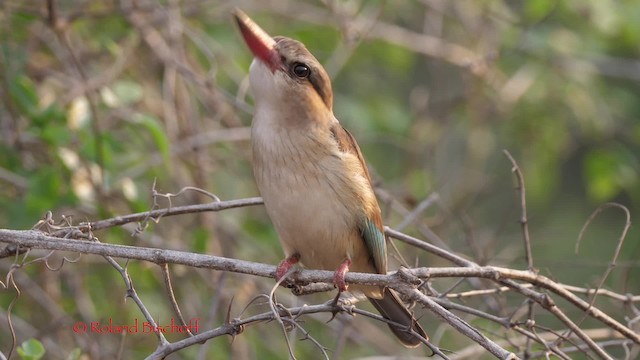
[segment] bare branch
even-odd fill
[[[579,248],[580,242],[587,228],[599,213],[606,208],[616,208],[621,209],[625,214],[626,220],[621,234],[619,238],[610,263],[601,278],[594,292],[589,305],[594,306],[599,290],[603,287],[604,283],[616,265],[623,244],[627,234],[631,226],[631,216],[629,211],[625,206],[615,203],[606,203],[594,211],[585,223],[582,228],[577,239],[575,249],[577,254]],[[582,320],[586,318],[585,314]]]
[[[165,283],[166,292],[172,307],[182,326],[186,329],[189,336],[193,336],[192,332],[187,325],[186,321],[185,321],[179,306],[172,286],[170,274],[168,264],[165,263],[161,265],[163,279]]]
[[[345,278],[348,283],[392,286],[407,280],[404,272],[423,279],[441,277],[479,277],[493,280],[510,287],[535,301],[554,314],[579,335],[583,333],[562,313],[548,296],[524,287],[513,280],[524,281],[548,289],[559,295],[592,317],[604,323],[640,345],[640,335],[615,320],[608,315],[542,275],[529,272],[490,266],[482,267],[476,265],[471,267],[457,268],[425,268],[407,269],[387,275],[356,273],[347,273]],[[227,271],[272,278],[275,276],[275,266],[228,258],[170,250],[106,244],[82,240],[73,240],[50,237],[40,232],[7,230],[1,229],[0,234],[0,241],[34,249],[62,250],[82,253],[149,261],[158,264],[170,263],[210,269]],[[301,270],[289,276],[299,285],[320,282],[333,283],[333,272],[316,270]],[[585,335],[583,341],[589,341]]]
[[[196,213],[212,211],[218,211],[241,207],[259,205],[263,203],[262,198],[258,197],[234,200],[214,202],[206,204],[179,206],[173,207],[169,209],[161,209],[121,216],[109,219],[92,222],[82,223],[77,227],[84,232],[89,229],[98,230],[118,226],[129,223],[142,221],[148,218],[157,218],[192,213]]]
[[[413,300],[417,301],[424,305],[429,310],[437,315],[441,319],[448,323],[461,333],[470,338],[500,359],[517,359],[518,357],[514,354],[504,349],[491,340],[486,337],[476,329],[460,318],[453,314],[421,292],[415,289],[404,289],[403,293],[410,293]],[[396,290],[400,290],[400,288],[396,288]]]
[[[502,150],[512,164],[512,172],[516,175],[517,183],[518,184],[516,190],[518,191],[521,208],[521,217],[520,222],[522,229],[523,237],[525,248],[525,254],[529,270],[534,271],[530,237],[528,227],[526,200],[526,193],[524,177],[517,163],[508,150]]]

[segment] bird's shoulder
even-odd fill
[[[332,137],[337,144],[338,148],[341,152],[351,154],[357,158],[368,181],[371,183],[371,178],[365,161],[361,151],[355,139],[351,133],[343,127],[337,120],[334,124],[332,124],[330,129]]]

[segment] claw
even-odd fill
[[[299,254],[294,254],[289,257],[285,259],[280,262],[276,269],[276,280],[278,281],[284,277],[291,268],[294,265],[299,262],[299,258],[300,258]]]
[[[336,271],[334,277],[334,282],[340,293],[348,290],[348,286],[344,279],[346,274],[349,270],[349,267],[352,263],[351,259],[346,258],[341,264]],[[339,293],[338,296],[339,298]],[[336,300],[337,302],[337,297]]]

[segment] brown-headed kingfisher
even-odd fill
[[[255,108],[251,134],[254,175],[268,214],[274,225],[286,256],[276,269],[276,278],[282,278],[295,263],[311,269],[335,270],[334,281],[340,292],[347,290],[345,275],[349,270],[358,272],[387,274],[387,250],[380,209],[373,191],[370,175],[358,145],[352,135],[344,129],[333,114],[333,96],[330,79],[322,66],[301,42],[285,37],[271,37],[245,14],[237,9],[234,16],[246,43],[255,57],[250,67],[249,78],[255,101]],[[390,325],[391,329],[404,345],[410,347],[418,346],[421,341],[415,334],[427,339],[424,331],[410,312],[391,289],[377,286],[352,285],[350,290],[364,293],[384,318],[400,325]]]

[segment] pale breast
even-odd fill
[[[286,255],[299,254],[301,263],[308,268],[334,270],[348,257],[353,261],[352,271],[375,272],[358,226],[358,217],[363,215],[362,194],[357,194],[365,179],[363,174],[353,170],[352,159],[339,151],[327,135],[326,142],[317,139],[324,138],[317,133],[283,129],[271,126],[266,129],[255,123],[252,138],[254,158],[254,172],[258,187],[264,199],[267,211],[275,227]]]

